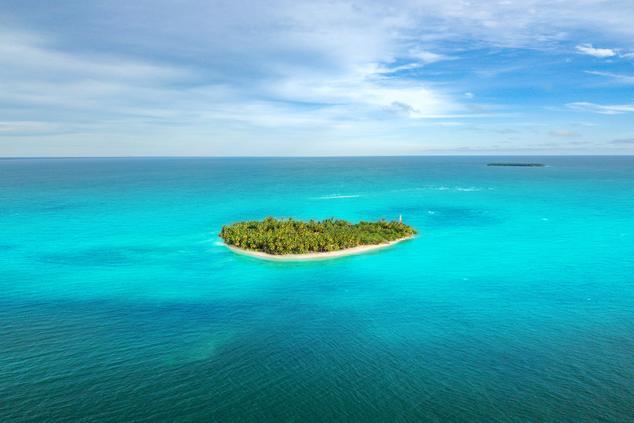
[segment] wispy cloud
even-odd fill
[[[596,48],[591,45],[593,44],[580,44],[575,47],[577,51],[581,54],[588,55],[599,58],[607,58],[616,56],[618,54],[615,50],[608,48]]]
[[[362,58],[356,66],[345,61],[336,67],[322,68],[319,73],[290,64],[279,64],[273,73],[240,83],[225,81],[219,84],[207,82],[202,75],[205,70],[197,66],[188,67],[134,59],[123,55],[117,56],[62,52],[55,45],[54,40],[46,40],[34,33],[15,32],[4,34],[0,42],[0,85],[2,102],[21,108],[29,107],[34,115],[39,110],[47,110],[44,121],[54,114],[58,123],[97,119],[100,125],[109,120],[119,127],[124,120],[136,124],[173,124],[204,127],[216,123],[230,124],[234,122],[268,128],[278,126],[311,129],[327,126],[345,128],[363,121],[382,119],[431,119],[461,116],[470,113],[448,94],[416,80],[402,80],[383,77],[390,65],[377,62],[365,63]],[[417,66],[443,60],[444,56],[420,50],[406,55],[417,60]],[[4,133],[34,129],[14,125]],[[373,53],[366,58],[381,59]]]
[[[3,112],[0,134],[5,141],[22,134],[40,138],[31,144],[3,142],[0,148],[43,148],[42,135],[63,134],[45,148],[77,148],[80,139],[88,150],[115,144],[123,153],[140,145],[219,154],[292,151],[300,154],[332,149],[332,153],[363,151],[393,153],[418,151],[423,143],[451,145],[489,143],[491,138],[509,139],[500,128],[518,127],[518,121],[551,119],[547,127],[569,127],[554,113],[542,116],[546,107],[566,102],[574,82],[579,69],[561,64],[570,56],[570,45],[577,45],[577,53],[602,58],[626,57],[634,49],[631,0],[610,0],[610,8],[596,1],[552,0],[452,2],[397,0],[390,4],[377,0],[364,2],[331,0],[273,0],[267,3],[220,0],[143,0],[76,3],[64,0],[37,10],[6,6],[0,36],[0,106]],[[611,95],[607,86],[598,98],[580,91],[578,98],[592,98],[599,103],[570,103],[568,108],[604,114],[630,113],[632,106]],[[622,83],[631,83],[626,70],[592,73]],[[514,143],[531,142],[535,135],[546,136],[544,127],[523,138],[525,131],[513,135]],[[491,129],[484,136],[467,130],[474,121]],[[580,34],[614,48],[595,47],[575,38]]]
[[[425,50],[418,47],[416,47],[409,50],[408,55],[409,57],[417,60],[423,64],[428,64],[450,59],[450,58],[444,55]]]
[[[634,84],[634,75],[614,73],[613,72],[593,71],[584,71],[588,74],[605,77],[609,78],[617,83],[629,85],[630,84]]]
[[[627,113],[634,113],[634,104],[622,104],[604,105],[587,102],[575,102],[571,103],[566,104],[570,109],[608,115],[613,115]]]

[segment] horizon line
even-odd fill
[[[0,156],[0,160],[41,159],[144,159],[149,159],[154,158],[158,159],[181,158],[219,158],[249,159],[282,158],[295,159],[304,158],[384,158],[391,157],[395,158],[416,157],[634,157],[634,153],[620,154],[604,154],[600,153],[590,154],[579,153],[581,154],[414,154],[404,155],[400,154],[388,155],[287,155],[255,155],[251,156],[233,155],[132,155],[110,156]]]

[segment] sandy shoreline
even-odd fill
[[[225,244],[226,247],[236,253],[253,257],[266,260],[279,261],[305,261],[331,259],[336,258],[360,254],[385,248],[406,240],[414,238],[413,236],[410,236],[386,243],[373,245],[365,245],[336,251],[315,253],[297,254],[274,255],[262,252],[246,250],[233,246]]]

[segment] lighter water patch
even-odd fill
[[[309,198],[312,200],[325,200],[342,199],[357,198],[362,196],[358,194],[345,195],[339,194],[332,194],[324,196],[316,197]]]
[[[178,351],[169,355],[165,359],[165,363],[172,365],[178,365],[211,359],[219,353],[221,348],[229,343],[235,336],[235,332],[222,330],[215,333],[210,337],[202,341],[193,343],[187,343]]]

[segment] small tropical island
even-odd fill
[[[528,163],[508,162],[495,162],[491,163],[488,163],[487,166],[491,166],[510,167],[542,167],[546,166],[542,163]]]
[[[309,260],[333,258],[362,253],[389,246],[412,237],[417,233],[415,229],[399,221],[391,221],[381,220],[373,222],[361,222],[353,224],[344,220],[333,219],[301,221],[290,218],[282,219],[268,217],[260,221],[243,221],[224,226],[219,234],[228,248],[235,252],[263,259],[291,261],[298,260]]]

